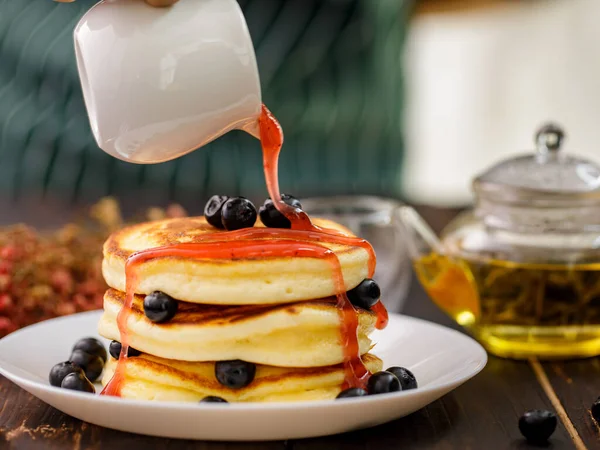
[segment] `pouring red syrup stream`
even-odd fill
[[[332,268],[334,285],[341,322],[340,332],[344,353],[345,380],[342,388],[365,387],[370,374],[361,359],[357,333],[358,327],[358,314],[347,297],[341,265],[335,253],[319,243],[332,243],[362,247],[369,254],[368,275],[373,277],[376,260],[372,246],[365,240],[346,235],[336,230],[324,229],[313,224],[306,213],[287,204],[281,200],[278,182],[278,160],[283,141],[282,128],[264,104],[259,121],[265,177],[268,191],[277,209],[291,221],[291,229],[247,229],[223,233],[206,234],[204,238],[205,242],[173,245],[145,250],[131,255],[126,262],[126,298],[117,318],[122,348],[114,375],[100,394],[120,397],[122,384],[125,377],[125,367],[130,341],[127,326],[137,285],[137,267],[154,258],[179,257],[189,259],[225,259],[293,257],[308,257],[326,260]],[[381,329],[387,325],[388,313],[380,300],[372,309],[377,315],[376,328]]]
[[[276,207],[291,223],[292,230],[300,230],[311,233],[306,235],[313,241],[322,242],[330,242],[343,245],[358,246],[366,250],[369,256],[368,269],[368,277],[373,277],[375,271],[376,257],[373,248],[366,240],[346,235],[336,230],[322,228],[313,224],[306,213],[285,203],[281,198],[278,179],[278,158],[284,141],[282,128],[268,108],[263,103],[262,111],[259,121],[261,142],[263,154],[263,164],[267,188],[268,192]],[[388,313],[380,300],[372,309],[377,315],[377,329],[384,329],[388,322]],[[289,230],[286,235],[290,236]]]

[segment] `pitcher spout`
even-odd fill
[[[412,207],[401,207],[397,213],[404,230],[406,245],[409,251],[417,277],[433,302],[449,315],[458,323],[468,329],[478,320],[481,313],[478,293],[469,267],[445,249],[443,244],[431,228],[417,212]]]
[[[418,260],[424,256],[434,253],[437,254],[444,254],[442,243],[433,230],[417,212],[413,207],[405,206],[398,209],[398,217],[404,229],[406,244],[410,254],[411,259],[414,261]]]
[[[248,133],[254,137],[260,140],[260,128],[258,119],[252,119],[244,123],[240,128],[242,130]]]

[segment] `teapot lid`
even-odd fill
[[[496,201],[515,203],[528,202],[539,200],[545,203],[554,200],[573,201],[579,199],[586,203],[595,202],[600,202],[600,166],[594,162],[564,153],[561,148],[565,135],[562,129],[554,124],[545,124],[535,135],[536,152],[505,160],[492,167],[474,180],[473,187],[477,195],[488,196],[493,196]]]

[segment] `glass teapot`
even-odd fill
[[[595,356],[600,354],[600,165],[565,153],[560,149],[565,135],[559,127],[549,124],[540,129],[535,138],[537,150],[533,153],[500,162],[474,180],[475,207],[458,217],[446,227],[439,239],[412,208],[406,207],[399,212],[407,234],[407,242],[418,278],[434,302],[469,331],[494,355],[513,358],[541,357],[545,359]]]

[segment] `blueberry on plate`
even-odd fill
[[[358,286],[347,292],[348,299],[355,306],[368,310],[372,307],[379,301],[381,293],[379,286],[374,280],[367,278],[361,282]]]
[[[538,444],[545,444],[555,430],[557,425],[557,419],[555,414],[550,411],[544,410],[532,410],[525,413],[519,420],[519,428],[523,436],[531,443]]]
[[[281,213],[277,209],[272,199],[268,198],[259,209],[259,215],[262,223],[269,228],[291,228],[291,222]],[[282,194],[281,199],[287,204],[295,208],[299,209],[303,208],[299,200],[292,196],[287,194]]]
[[[96,381],[102,372],[104,366],[104,362],[98,355],[93,355],[82,350],[76,350],[71,353],[70,361],[75,364],[82,368],[87,378],[92,381]]]
[[[233,197],[226,201],[222,208],[222,224],[225,229],[229,231],[253,227],[256,221],[257,213],[255,206],[251,201],[243,197]]]
[[[350,388],[344,390],[338,394],[337,399],[344,398],[349,398],[360,397],[368,395],[367,391],[363,389],[359,388]]]
[[[368,381],[367,386],[368,393],[372,395],[377,394],[381,394],[394,392],[401,391],[402,389],[400,382],[397,377],[393,374],[385,371],[381,371],[371,375]]]
[[[107,352],[105,348],[103,343],[99,340],[92,337],[88,337],[78,340],[72,349],[72,352],[76,350],[82,350],[90,354],[98,356],[106,363],[107,357]]]
[[[205,218],[209,224],[215,227],[220,229],[224,229],[222,222],[222,208],[225,203],[230,198],[227,196],[213,195],[205,205],[204,214]]]
[[[66,376],[72,373],[78,373],[84,375],[84,372],[82,368],[70,361],[66,361],[57,364],[53,366],[49,374],[49,381],[51,385],[56,387],[60,387],[63,380]]]
[[[592,404],[591,411],[592,417],[598,422],[600,423],[600,397]]]
[[[216,396],[207,396],[200,400],[199,403],[228,403],[226,400],[220,397]]]
[[[84,375],[80,373],[71,373],[65,377],[61,383],[61,387],[66,389],[78,391],[91,393],[95,393],[95,388],[91,382]]]
[[[404,390],[417,389],[418,385],[416,378],[412,372],[406,368],[394,366],[385,370],[391,373],[397,377],[400,382],[403,392]]]
[[[148,319],[155,323],[162,323],[171,320],[177,312],[178,308],[178,302],[167,294],[159,291],[155,291],[145,297],[143,304],[144,312]]]
[[[242,388],[250,384],[254,379],[256,371],[256,366],[252,363],[240,360],[233,360],[229,361],[218,361],[215,365],[215,375],[220,384],[233,389],[237,389]]]
[[[115,359],[119,359],[122,347],[121,343],[117,341],[113,340],[109,345],[109,352],[111,356]],[[129,346],[128,351],[128,357],[134,357],[138,356],[142,353],[141,352]]]

